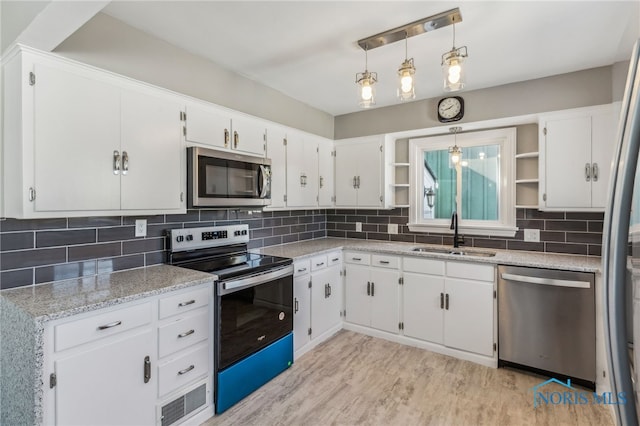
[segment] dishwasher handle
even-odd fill
[[[525,275],[520,275],[508,273],[502,273],[500,277],[504,280],[526,283],[542,285],[546,285],[560,287],[583,288],[587,289],[591,287],[591,283],[588,281],[583,281],[567,280],[547,278],[543,278]]]

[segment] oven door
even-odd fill
[[[247,277],[242,277],[217,283],[218,322],[217,331],[217,371],[222,370],[265,347],[291,332],[293,328],[293,265]]]
[[[270,204],[271,190],[271,177],[270,160],[263,158],[210,150],[192,147],[188,149],[189,187],[190,207],[215,206],[235,206],[256,205],[260,206]]]

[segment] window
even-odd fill
[[[514,160],[516,136],[516,128],[494,130],[437,136],[413,139],[409,140],[410,158],[410,230],[416,232],[447,232],[454,212],[458,213],[459,226],[460,232],[479,235],[513,236],[516,230],[515,223],[515,207]],[[457,164],[452,163],[449,149],[455,145],[461,148],[462,156]]]

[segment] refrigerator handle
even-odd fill
[[[608,201],[603,232],[603,299],[605,342],[605,347],[610,375],[611,390],[614,396],[624,391],[626,395],[626,404],[614,405],[618,424],[627,425],[638,425],[634,391],[627,347],[626,312],[625,306],[627,274],[627,255],[630,215],[636,170],[640,148],[640,75],[637,71],[640,53],[640,41],[637,41],[633,50],[622,105],[616,140],[616,150],[613,157]]]

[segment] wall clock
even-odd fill
[[[438,120],[443,123],[457,121],[463,118],[464,114],[464,101],[462,97],[456,96],[451,97],[446,97],[442,99],[438,102],[438,106],[437,110]]]

